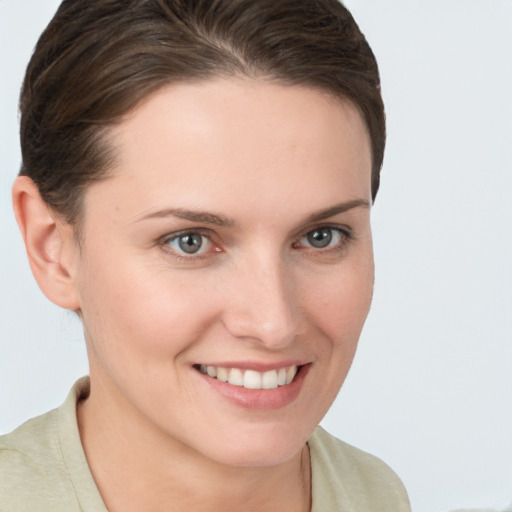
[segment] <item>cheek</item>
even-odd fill
[[[334,273],[326,279],[322,287],[315,286],[316,292],[307,294],[310,312],[315,318],[315,323],[334,346],[340,345],[349,351],[354,351],[369,310],[372,298],[374,277],[372,258],[368,257],[356,264],[349,264],[341,266],[338,272]]]
[[[103,260],[96,265],[92,261],[87,273],[90,277],[83,285],[82,308],[83,319],[91,342],[95,344],[96,351],[102,352],[109,359],[122,359],[125,364],[129,364],[129,359],[135,359],[140,363],[161,356],[161,361],[171,361],[198,338],[215,315],[214,304],[205,294],[204,286],[196,279],[192,279],[184,273],[180,275],[161,268],[124,264],[108,264]]]
[[[307,315],[307,324],[310,329],[304,337],[316,359],[311,376],[310,399],[308,413],[304,415],[311,419],[311,428],[324,416],[338,394],[352,363],[360,335],[370,307],[373,287],[373,261],[371,257],[357,259],[357,263],[344,262],[335,269],[329,271],[330,275],[310,277],[302,289],[302,300],[304,315]]]

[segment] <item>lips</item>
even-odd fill
[[[222,397],[235,406],[256,411],[275,410],[289,405],[295,401],[300,394],[312,364],[292,364],[292,362],[286,362],[281,366],[269,367],[264,365],[245,363],[241,367],[234,363],[226,363],[220,366],[199,364],[194,365],[194,369],[203,382],[218,396]]]
[[[196,367],[201,373],[210,377],[229,384],[240,387],[257,390],[261,389],[268,390],[276,389],[281,386],[285,386],[290,385],[298,371],[298,366],[294,365],[278,368],[262,372],[251,369],[231,368],[227,367],[206,365],[203,364]]]

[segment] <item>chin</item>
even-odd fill
[[[292,459],[303,449],[311,432],[298,432],[296,427],[285,427],[259,428],[257,424],[248,430],[252,431],[244,434],[239,432],[226,436],[222,436],[224,440],[221,445],[211,446],[202,453],[222,464],[235,467],[264,467],[280,465]]]

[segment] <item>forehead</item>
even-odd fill
[[[287,199],[316,193],[322,197],[322,202],[337,202],[341,199],[370,198],[371,151],[367,130],[359,112],[350,102],[335,98],[317,89],[244,79],[217,79],[198,83],[184,83],[167,86],[146,99],[119,124],[110,131],[109,138],[117,152],[117,165],[111,182],[116,185],[109,193],[137,193],[138,204],[133,208],[141,208],[145,197],[149,206],[159,203],[168,203],[171,197],[179,196],[181,203],[193,203],[197,200],[207,204],[185,204],[180,206],[209,208],[217,201],[240,199],[240,206],[258,205],[262,200],[280,202]],[[133,199],[127,196],[125,207]]]

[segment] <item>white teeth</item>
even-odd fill
[[[243,386],[244,382],[244,379],[242,371],[238,369],[234,368],[230,370],[228,382],[233,385],[238,386]]]
[[[275,370],[271,370],[273,371],[268,371],[262,374],[261,381],[261,388],[264,389],[274,389],[278,387],[278,382],[277,371]]]
[[[261,374],[258,372],[251,370],[246,370],[244,376],[244,381],[243,386],[248,389],[261,389]]]
[[[199,367],[200,372],[207,375],[212,378],[216,378],[223,382],[227,382],[232,385],[242,387],[249,389],[275,389],[279,386],[289,385],[292,382],[298,370],[298,366],[291,366],[286,368],[282,368],[265,372],[260,372],[253,370],[243,370],[236,368],[230,368],[210,366],[201,364]]]
[[[227,382],[229,378],[229,374],[227,369],[225,368],[220,367],[218,368],[217,369],[217,379],[223,382]]]
[[[287,370],[286,375],[286,379],[285,384],[287,385],[291,383],[297,372],[297,368],[296,366],[292,366]]]

